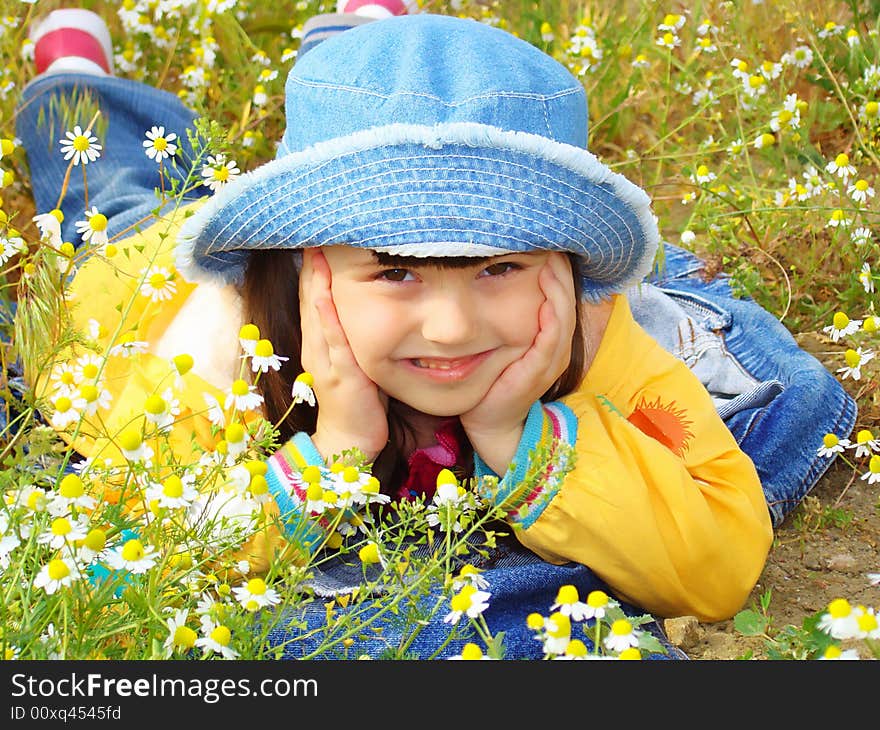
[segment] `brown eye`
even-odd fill
[[[400,282],[405,281],[410,274],[409,270],[401,268],[382,270],[378,275],[377,278],[388,281]]]
[[[499,276],[507,273],[510,271],[518,269],[520,267],[513,262],[499,262],[488,265],[483,271],[484,274],[490,276]]]

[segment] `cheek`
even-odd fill
[[[381,357],[388,348],[392,347],[395,340],[395,331],[399,328],[400,317],[395,316],[394,308],[385,302],[369,296],[364,296],[363,291],[354,291],[345,286],[333,290],[333,297],[340,323],[356,360],[362,368],[367,368],[371,362]]]
[[[536,281],[531,285],[518,291],[512,296],[505,297],[503,301],[494,302],[490,309],[496,327],[510,346],[526,347],[530,346],[538,332],[539,322],[539,310],[545,298]]]

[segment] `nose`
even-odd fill
[[[421,329],[423,339],[445,345],[454,345],[465,344],[474,340],[479,332],[479,314],[467,293],[456,287],[437,291],[423,301],[421,314],[422,318]]]

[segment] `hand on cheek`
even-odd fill
[[[515,454],[529,409],[535,401],[543,395],[565,370],[570,361],[572,340],[576,319],[575,309],[577,302],[574,285],[566,256],[550,255],[539,276],[539,283],[545,298],[538,311],[538,331],[529,349],[517,360],[507,366],[477,406],[459,418],[476,452],[497,474],[504,474]]]
[[[302,365],[314,378],[314,389],[319,409],[316,431],[312,439],[324,459],[356,446],[372,461],[388,441],[387,398],[359,367],[340,322],[332,296],[330,268],[322,251],[307,248],[303,253],[303,265],[300,277],[300,311],[302,330]]]

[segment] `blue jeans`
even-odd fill
[[[666,348],[684,359],[710,390],[719,412],[743,449],[753,460],[761,478],[773,523],[778,526],[815,484],[832,462],[815,455],[826,431],[847,437],[855,424],[856,406],[835,378],[816,359],[801,349],[780,322],[750,299],[736,299],[724,274],[705,282],[702,261],[685,250],[667,244],[664,268],[629,294],[635,318]],[[65,167],[57,148],[61,127],[39,123],[42,118],[54,119],[50,99],[87,86],[99,100],[108,123],[102,159],[88,166],[90,199],[108,217],[111,236],[141,219],[156,206],[157,165],[143,154],[144,131],[159,123],[185,140],[194,116],[175,96],[120,78],[73,75],[39,80],[26,88],[17,130],[28,154],[38,212],[54,208]],[[505,631],[509,658],[540,658],[542,649],[524,623],[531,611],[547,614],[560,586],[574,583],[583,599],[594,588],[613,593],[588,567],[571,563],[559,567],[545,562],[512,540],[503,544],[480,563],[493,596],[485,616],[492,632]],[[459,653],[463,642],[457,640],[441,650],[451,628],[438,618],[425,627],[409,648],[413,657],[444,656]],[[359,583],[342,558],[330,561],[315,575],[315,586],[326,595],[343,592]],[[63,204],[65,240],[74,240],[72,224],[82,214],[84,199],[81,176],[75,175]],[[372,639],[359,639],[349,650],[350,657],[366,651],[373,655],[400,636],[392,621],[384,621],[384,634]],[[324,626],[326,612],[320,600],[297,617],[312,629]],[[285,646],[286,658],[306,655],[316,643],[302,640]],[[277,644],[291,638],[281,622],[268,636]],[[654,622],[645,626],[663,640],[659,626]],[[632,616],[644,613],[636,606],[623,605]],[[429,603],[440,595],[438,586],[425,600]],[[683,658],[681,651],[670,648],[672,657]]]

